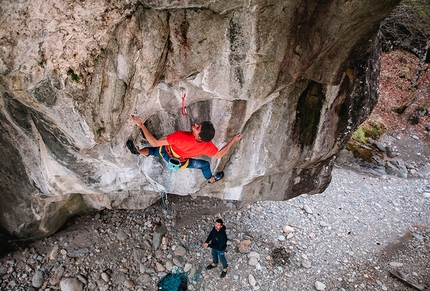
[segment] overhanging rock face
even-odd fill
[[[330,182],[333,160],[358,125],[369,115],[377,100],[379,53],[374,42],[380,22],[399,1],[266,1],[100,1],[90,2],[37,0],[16,2],[2,1],[0,12],[0,38],[1,142],[0,146],[2,203],[0,209],[0,221],[10,233],[23,237],[40,237],[54,232],[72,215],[93,209],[112,208],[144,208],[157,200],[168,179],[169,173],[165,162],[155,158],[139,158],[129,153],[124,143],[131,137],[139,146],[147,145],[140,131],[130,119],[131,113],[141,117],[157,138],[179,129],[188,130],[194,121],[212,120],[216,128],[215,144],[221,147],[239,131],[244,136],[222,160],[211,159],[213,170],[225,170],[226,176],[220,183],[208,184],[198,170],[187,169],[173,174],[167,192],[182,195],[208,196],[245,201],[290,199],[301,194],[322,192]],[[181,115],[183,94],[189,115]]]

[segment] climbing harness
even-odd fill
[[[173,157],[177,159],[182,163],[184,163],[188,161],[188,159],[186,158],[184,158],[178,155],[173,149],[171,145],[167,145],[166,147],[165,145],[165,149],[169,156],[169,157]]]
[[[188,159],[181,157],[175,153],[170,145],[165,145],[167,146],[160,146],[159,149],[159,153],[163,158],[163,149],[165,150],[169,157],[168,164],[168,169],[170,170],[177,171],[181,169],[181,170],[187,168],[189,164],[189,159]]]

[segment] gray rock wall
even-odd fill
[[[210,159],[213,170],[225,170],[226,177],[216,184],[208,185],[198,170],[187,169],[172,175],[168,192],[181,195],[210,196],[244,201],[289,199],[304,193],[319,193],[329,185],[333,160],[358,125],[369,115],[377,100],[379,56],[375,39],[380,21],[391,11],[398,1],[187,1],[42,1],[8,1],[0,3],[0,88],[1,158],[0,186],[3,202],[0,206],[0,221],[9,232],[20,237],[40,237],[54,232],[72,215],[94,209],[113,208],[144,208],[158,199],[166,184],[169,173],[164,162],[155,158],[138,158],[127,151],[125,141],[130,137],[140,146],[147,145],[139,129],[130,119],[131,113],[141,117],[157,138],[179,129],[188,130],[194,121],[212,120],[217,130],[214,143],[222,148],[238,131],[244,133],[242,138],[222,160]],[[181,103],[184,92],[188,115],[181,115]]]

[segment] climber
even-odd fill
[[[237,134],[220,150],[211,142],[215,134],[215,130],[211,122],[207,121],[193,124],[190,132],[184,131],[178,131],[157,140],[149,131],[141,119],[132,115],[133,120],[142,130],[146,138],[152,147],[146,147],[141,149],[137,149],[131,140],[128,140],[126,145],[133,154],[140,154],[146,156],[161,156],[168,162],[171,158],[175,158],[179,160],[181,169],[188,168],[193,168],[200,169],[208,182],[213,183],[220,180],[224,177],[224,172],[222,171],[212,175],[209,162],[201,159],[194,158],[203,155],[219,158],[223,157],[230,149],[233,144],[242,138],[242,134]]]

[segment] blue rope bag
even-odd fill
[[[169,273],[161,279],[158,283],[157,286],[158,286],[158,290],[171,291],[187,291],[187,277],[182,273],[177,273],[175,274],[173,273]]]

